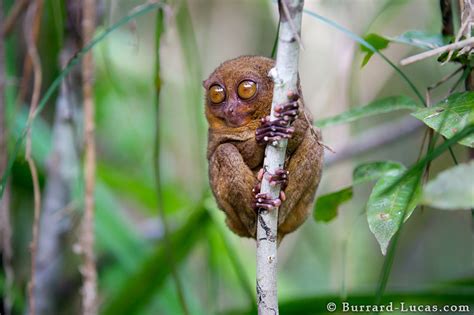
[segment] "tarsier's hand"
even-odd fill
[[[262,124],[256,131],[256,141],[260,144],[272,144],[282,139],[287,139],[291,138],[295,130],[295,129],[289,126],[298,116],[299,112],[299,105],[298,103],[299,95],[295,93],[291,92],[288,95],[289,102],[279,105],[275,109],[275,116],[278,118],[274,120],[270,120],[270,116],[261,119]]]

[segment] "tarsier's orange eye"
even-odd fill
[[[238,94],[240,98],[246,100],[251,98],[256,94],[257,88],[257,84],[253,81],[249,80],[245,80],[240,83],[238,87]]]
[[[217,104],[218,104],[224,101],[226,96],[224,89],[224,88],[219,85],[214,85],[210,87],[209,92],[209,98],[212,103]]]

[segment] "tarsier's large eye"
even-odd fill
[[[212,103],[217,104],[218,104],[224,101],[226,96],[224,88],[219,85],[212,85],[209,90],[209,98]]]
[[[242,99],[246,100],[251,98],[256,94],[257,88],[257,84],[253,81],[249,80],[245,80],[240,83],[238,87],[238,96]]]

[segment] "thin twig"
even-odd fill
[[[94,247],[94,223],[95,201],[94,195],[95,185],[96,158],[95,141],[95,120],[94,116],[95,108],[93,98],[93,88],[92,84],[93,76],[93,57],[90,51],[83,57],[82,68],[84,111],[85,163],[85,206],[83,222],[83,228],[81,242],[84,259],[82,270],[83,275],[82,306],[84,315],[93,315],[97,314],[97,274],[95,262]],[[96,14],[96,4],[95,0],[83,0],[83,18],[82,23],[83,43],[89,43],[93,38],[95,28]]]
[[[403,66],[416,62],[420,61],[433,56],[449,51],[459,49],[466,47],[470,45],[474,45],[474,37],[468,39],[447,45],[440,47],[415,55],[409,57],[401,60],[400,63]]]
[[[31,277],[29,287],[29,302],[30,314],[34,315],[36,311],[36,305],[34,297],[35,279],[37,248],[39,233],[39,222],[41,207],[41,196],[37,168],[31,154],[32,149],[31,128],[26,135],[26,149],[25,158],[29,166],[33,183],[34,195],[34,218],[32,230],[31,255]],[[37,0],[30,4],[28,9],[24,27],[25,31],[25,39],[27,47],[27,53],[32,63],[34,78],[33,92],[30,107],[29,115],[28,119],[30,123],[34,120],[37,106],[39,101],[41,89],[42,73],[40,58],[36,46],[34,39],[35,25],[32,27],[30,23],[38,18],[41,14],[43,4],[43,0]]]
[[[441,80],[429,86],[428,86],[427,90],[430,91],[438,87],[449,80],[465,68],[463,67],[459,67],[458,69],[442,78]],[[428,104],[428,99],[427,102]]]
[[[34,65],[29,54],[27,54],[24,59],[23,66],[23,71],[18,94],[17,99],[17,104],[23,104],[29,89],[30,80]],[[32,28],[33,28],[32,33],[31,39],[36,47],[37,44],[41,26],[41,19],[43,8],[43,0],[38,5],[38,9],[37,9],[39,13],[33,17]]]
[[[21,14],[24,13],[28,5],[28,0],[20,0],[15,2],[13,8],[9,11],[12,11],[10,13],[5,19],[4,23],[1,25],[2,27],[0,31],[0,36],[1,34],[4,38],[10,34],[19,18],[20,18]]]

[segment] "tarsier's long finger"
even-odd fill
[[[287,139],[291,138],[295,130],[294,128],[290,127],[282,127],[278,125],[268,125],[261,127],[256,130],[256,141],[261,144],[271,143],[275,141],[278,141],[282,139]]]
[[[256,131],[256,135],[259,135],[271,132],[280,132],[284,133],[293,132],[294,130],[294,128],[290,127],[286,127],[275,125],[271,125],[269,126],[263,126],[257,129]]]
[[[267,194],[265,193],[258,193],[255,197],[255,201],[252,207],[256,210],[260,209],[269,210],[273,209],[280,206],[282,201],[279,198],[273,199]]]
[[[261,128],[272,126],[278,126],[285,127],[287,126],[287,122],[281,119],[271,120],[270,116],[266,116],[266,117],[261,119]]]
[[[269,142],[273,140],[279,140],[284,138],[288,139],[292,136],[294,132],[294,128],[289,128],[284,131],[270,131],[263,133],[259,133],[256,137],[257,142]]]
[[[299,113],[299,107],[298,102],[291,102],[289,103],[283,104],[276,107],[275,112],[275,116],[282,119],[286,122],[289,122],[294,120],[298,117]]]
[[[269,180],[270,185],[281,185],[281,189],[284,190],[288,184],[288,179],[289,173],[287,170],[281,169],[277,169],[275,172],[275,174],[268,174],[270,175]]]

